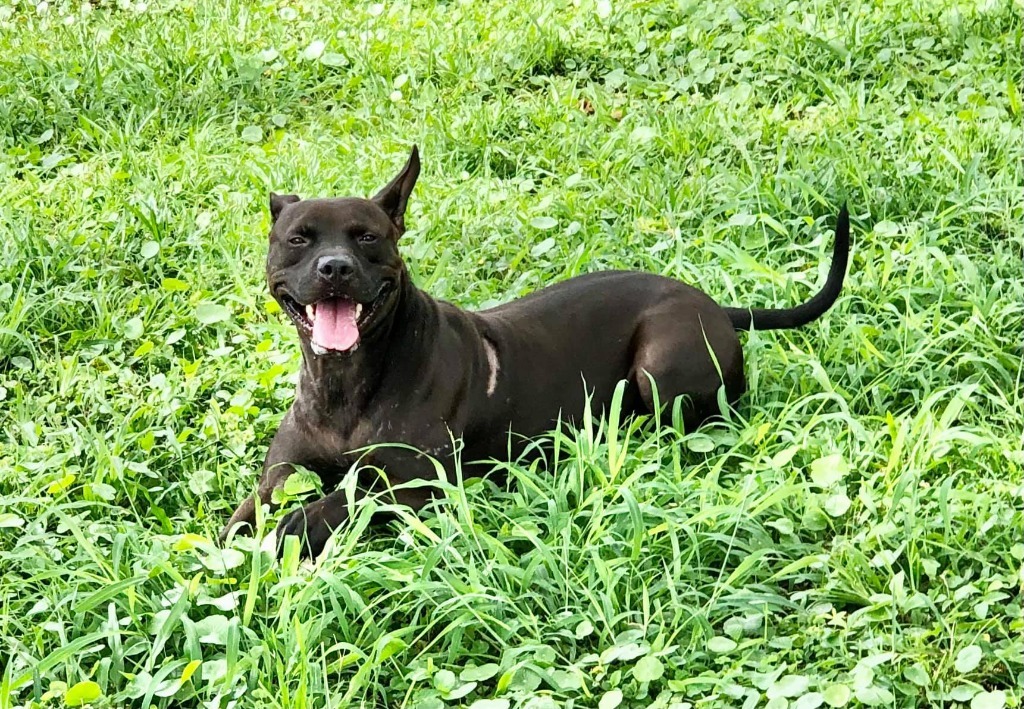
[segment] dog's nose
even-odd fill
[[[317,273],[323,279],[332,283],[337,283],[349,278],[354,273],[354,264],[350,256],[343,255],[322,256],[317,263]]]

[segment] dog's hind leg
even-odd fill
[[[733,404],[745,390],[742,349],[731,323],[721,311],[696,310],[673,302],[666,302],[652,308],[643,318],[635,334],[632,376],[647,410],[660,416],[666,423],[671,421],[674,399],[683,396],[682,407],[684,425],[689,431],[720,413],[718,391],[724,383],[728,403]],[[656,404],[661,406],[661,411],[655,411]]]

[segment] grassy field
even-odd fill
[[[146,3],[0,1],[0,707],[415,707],[428,708],[950,706],[996,709],[1024,704],[1024,378],[1022,374],[1024,204],[1021,0],[630,1],[610,0],[349,4],[294,0],[156,0]],[[855,246],[844,296],[822,320],[800,331],[744,336],[751,391],[731,420],[692,433],[613,417],[558,436],[558,462],[508,465],[513,484],[467,483],[429,513],[372,531],[361,516],[316,571],[274,562],[243,539],[222,550],[209,543],[236,503],[253,489],[266,444],[291,397],[299,353],[294,332],[269,299],[262,280],[269,189],[312,195],[372,194],[399,167],[415,141],[425,160],[402,249],[420,286],[468,308],[494,304],[579,273],[616,266],[645,269],[694,282],[725,304],[782,306],[803,300],[823,282],[835,213],[849,199]]]

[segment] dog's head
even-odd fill
[[[418,151],[414,148],[402,171],[373,198],[301,199],[295,195],[270,194],[270,209],[273,222],[267,261],[267,280],[271,293],[295,324],[300,336],[316,356],[340,355],[353,352],[363,340],[389,318],[407,274],[397,248],[398,239],[405,231],[404,216],[407,203],[420,171]]]

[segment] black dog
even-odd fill
[[[298,329],[303,358],[296,398],[270,445],[258,491],[258,501],[272,505],[271,494],[299,464],[319,474],[326,488],[332,490],[358,459],[350,452],[375,443],[405,443],[443,463],[450,473],[454,459],[452,436],[462,440],[466,475],[485,473],[489,466],[473,462],[505,458],[522,450],[524,439],[551,430],[559,420],[571,420],[583,411],[588,390],[596,411],[609,406],[617,383],[626,380],[624,412],[654,412],[653,378],[661,403],[680,398],[688,429],[719,413],[718,393],[721,386],[731,404],[746,390],[738,330],[795,328],[820,317],[838,298],[848,261],[849,229],[846,207],[839,213],[831,267],[824,288],[807,303],[786,311],[723,308],[697,289],[666,277],[636,272],[601,272],[570,279],[515,301],[481,312],[466,312],[419,291],[411,281],[398,250],[407,202],[421,169],[416,147],[399,175],[371,199],[310,199],[270,194],[271,228],[267,266],[269,290]],[[278,528],[279,545],[288,533],[304,537],[303,554],[315,556],[350,513],[344,490],[338,490],[284,517]],[[429,458],[402,446],[381,446],[362,459],[358,482],[362,495],[376,487],[384,470],[390,485],[437,476]],[[251,526],[255,518],[255,500],[249,497],[236,510],[221,535],[223,540],[235,525]],[[394,490],[396,502],[418,509],[430,500],[429,487]]]

